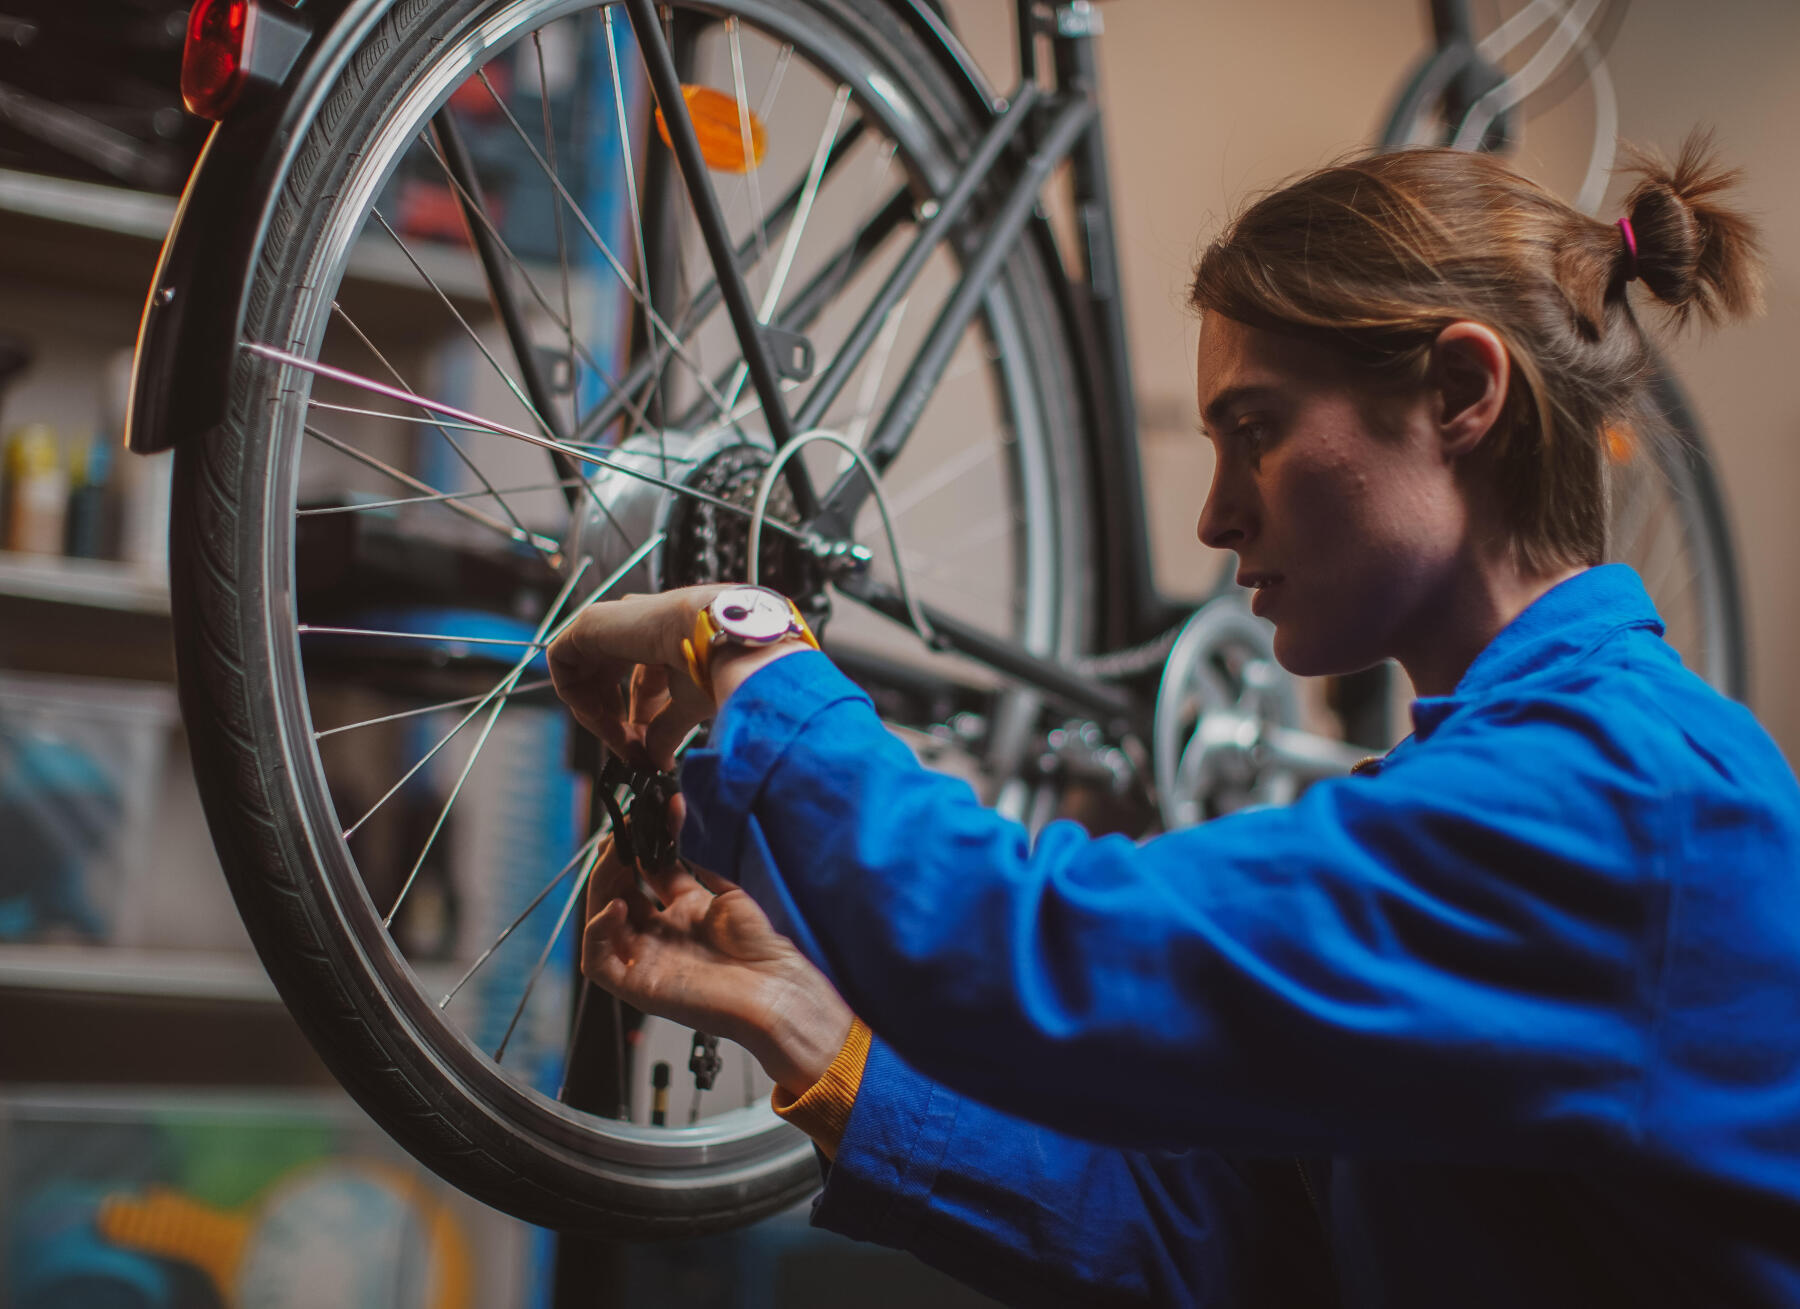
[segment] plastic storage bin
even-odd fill
[[[156,802],[178,713],[173,689],[162,685],[50,677],[0,672],[0,941],[117,941],[131,936],[141,915],[141,885],[129,875],[135,862],[151,857]]]

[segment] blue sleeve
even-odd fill
[[[1243,1165],[1208,1151],[1141,1152],[1089,1145],[997,1113],[918,1076],[878,1039],[872,1046],[857,1102],[814,1214],[814,1223],[849,1236],[898,1248],[1003,1302],[1041,1307],[1068,1305],[1300,1305],[1326,1302],[1328,1279],[1322,1228],[1307,1203],[1293,1160]]]
[[[1460,729],[1451,725],[1375,777],[1320,783],[1293,806],[1245,813],[1138,844],[1055,822],[1037,837],[981,805],[965,783],[924,769],[827,658],[807,652],[762,668],[733,697],[683,774],[691,818],[683,848],[696,861],[737,877],[828,974],[867,1024],[925,1076],[985,1103],[1081,1138],[1134,1147],[1209,1145],[1263,1153],[1421,1155],[1447,1162],[1569,1165],[1584,1151],[1635,1134],[1644,1092],[1667,889],[1643,872],[1667,843],[1654,767],[1583,745],[1590,726],[1578,698],[1494,709],[1495,720]]]

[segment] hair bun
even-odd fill
[[[1762,259],[1755,226],[1743,213],[1720,203],[1718,198],[1741,180],[1741,171],[1724,167],[1716,158],[1711,131],[1697,130],[1689,135],[1673,164],[1655,154],[1627,146],[1627,170],[1641,176],[1626,198],[1626,211],[1637,243],[1636,272],[1651,292],[1683,323],[1696,311],[1711,324],[1747,316],[1761,309]],[[1622,267],[1630,258],[1621,241]]]

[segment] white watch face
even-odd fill
[[[730,639],[751,644],[766,644],[779,639],[790,631],[793,625],[792,613],[786,600],[777,593],[758,587],[742,587],[722,592],[711,601],[708,607],[715,626]]]

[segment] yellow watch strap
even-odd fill
[[[690,676],[699,688],[710,696],[713,692],[710,668],[712,653],[719,631],[711,618],[710,605],[702,607],[696,616],[693,633],[682,645],[683,656]],[[784,596],[794,623],[798,630],[794,633],[815,651],[822,648],[795,602],[789,597]]]
[[[709,611],[709,606],[702,606],[696,616],[693,631],[689,639],[683,640],[682,651],[690,676],[697,686],[709,696],[712,694],[710,671],[710,657],[712,645],[717,632]]]

